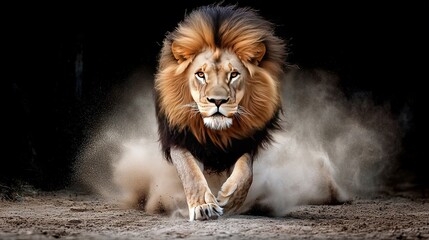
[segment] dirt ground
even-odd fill
[[[273,218],[262,216],[244,215],[224,217],[216,220],[191,222],[181,217],[151,215],[139,210],[121,208],[118,204],[105,201],[104,199],[91,194],[68,191],[51,192],[47,193],[33,192],[22,195],[17,201],[0,201],[0,239],[51,239],[55,238],[70,239],[429,239],[429,191],[405,192],[399,194],[383,194],[376,197],[355,199],[345,204],[333,205],[311,205],[299,206],[286,216]]]

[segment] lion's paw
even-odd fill
[[[246,199],[248,192],[252,182],[252,177],[247,177],[246,181],[242,181],[236,182],[234,178],[228,179],[223,185],[218,193],[216,201],[219,203],[219,206],[223,207],[225,213],[233,214],[237,212],[240,208]]]
[[[190,208],[190,221],[198,220],[202,220],[215,219],[219,217],[223,214],[223,210],[220,206],[215,203],[206,203],[208,204],[204,204],[194,207]]]
[[[247,188],[238,189],[236,184],[232,184],[234,185],[229,185],[223,186],[221,192],[220,190],[217,197],[217,201],[218,201],[220,206],[224,208],[228,213],[233,213],[240,208],[244,201],[245,201],[247,194]]]

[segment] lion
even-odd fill
[[[235,5],[222,6],[218,4],[199,7],[186,16],[173,31],[166,34],[159,57],[154,84],[154,97],[160,143],[165,159],[175,167],[182,183],[189,211],[189,221],[213,219],[236,212],[245,200],[253,179],[253,161],[257,158],[258,150],[267,146],[273,141],[272,136],[273,132],[281,129],[281,119],[282,109],[280,89],[280,82],[285,72],[287,54],[285,41],[274,34],[274,24],[264,18],[255,10],[249,7],[239,7]]]

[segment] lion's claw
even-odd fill
[[[208,204],[204,204],[194,207],[190,208],[190,221],[197,220],[202,220],[215,219],[219,217],[223,214],[223,209],[218,205],[214,203],[206,203]]]

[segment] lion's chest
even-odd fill
[[[197,141],[193,139],[188,138],[186,147],[188,151],[190,151],[195,158],[203,164],[205,169],[210,170],[217,172],[223,171],[229,168],[234,165],[237,160],[245,153],[249,153],[253,156],[254,150],[258,147],[249,139],[237,140],[233,140],[231,145],[227,148],[223,149],[215,145],[209,141],[205,144],[201,144]],[[253,145],[253,148],[249,147]]]
[[[270,136],[267,130],[263,130],[255,133],[252,137],[241,139],[232,139],[230,145],[225,148],[221,148],[208,139],[204,144],[200,143],[190,132],[183,133],[179,133],[172,138],[175,145],[188,150],[195,158],[203,164],[205,169],[210,171],[219,172],[226,170],[235,164],[235,163],[243,154],[248,153],[253,158],[256,154],[258,150],[263,144],[269,140]]]

